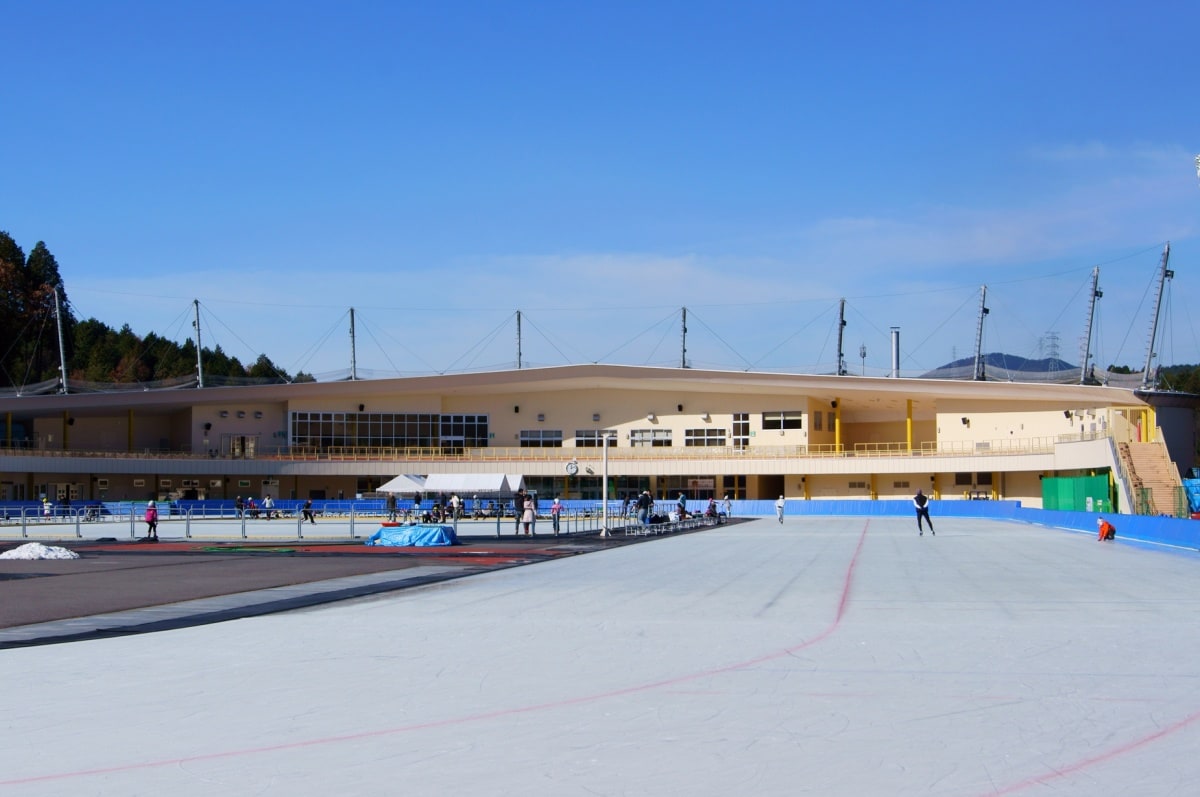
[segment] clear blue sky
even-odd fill
[[[525,365],[596,361],[672,365],[680,361],[680,307],[688,307],[688,355],[694,367],[827,372],[835,368],[837,301],[847,299],[846,356],[851,372],[887,373],[890,326],[901,327],[904,372],[920,372],[973,351],[980,286],[989,286],[984,350],[1040,357],[1054,332],[1064,360],[1077,363],[1091,269],[1101,266],[1096,361],[1142,365],[1151,323],[1149,287],[1168,239],[1175,273],[1159,352],[1164,363],[1200,363],[1200,311],[1188,306],[1200,283],[1200,184],[1193,159],[1200,150],[1200,4],[1193,2],[818,3],[706,2],[507,3],[295,2],[0,2],[3,27],[0,224],[27,252],[42,239],[56,256],[77,316],[182,340],[191,334],[192,300],[200,300],[204,340],[249,363],[264,352],[286,370],[330,374],[350,367],[349,308],[355,307],[360,371],[419,373],[515,365],[518,309]]]

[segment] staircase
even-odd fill
[[[1188,517],[1187,502],[1177,469],[1166,453],[1165,447],[1160,443],[1147,443],[1135,442],[1120,445],[1120,454],[1127,467],[1135,500],[1134,512],[1138,514],[1163,515],[1178,517]]]

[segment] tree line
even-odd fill
[[[140,337],[126,324],[117,330],[94,318],[76,319],[56,259],[43,241],[37,242],[27,256],[8,232],[0,232],[0,387],[16,388],[59,379],[61,367],[55,301],[56,286],[68,380],[101,383],[140,383],[196,377],[196,344],[190,339],[180,344],[151,332]],[[201,349],[205,379],[210,376],[278,382],[313,381],[312,375],[299,373],[293,378],[262,353],[253,363],[246,364],[227,354],[219,347]]]

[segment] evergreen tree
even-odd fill
[[[249,369],[248,374],[252,378],[268,380],[272,382],[286,382],[290,378],[279,368],[264,354],[260,354],[256,361]]]
[[[3,372],[5,382],[13,385],[18,384],[19,376],[24,372],[15,356],[16,345],[23,338],[22,331],[27,322],[25,315],[25,295],[23,287],[23,276],[25,265],[25,254],[8,232],[0,231],[0,368]]]

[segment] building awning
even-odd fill
[[[510,494],[524,486],[523,476],[514,474],[473,474],[430,474],[424,482],[424,491],[430,493],[456,493],[460,495],[477,494]]]
[[[402,494],[412,494],[425,491],[425,480],[422,476],[402,474],[390,480],[379,487],[378,492]]]

